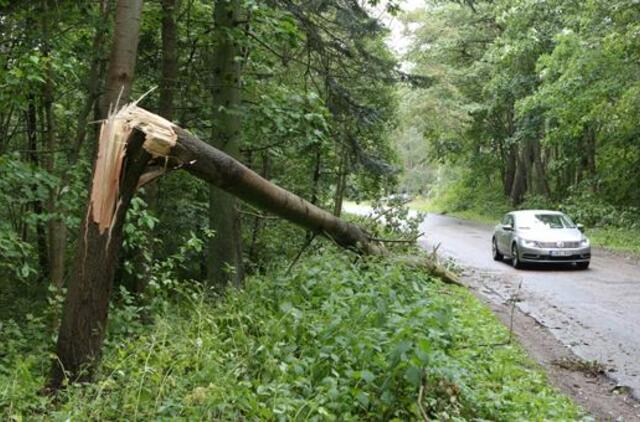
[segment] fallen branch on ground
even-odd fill
[[[371,240],[382,243],[409,243],[411,244],[416,242],[418,238],[419,238],[425,234],[421,232],[412,238],[410,239],[389,239],[373,237],[372,236]]]
[[[410,267],[419,269],[440,278],[447,283],[465,287],[458,275],[441,264],[438,260],[428,256],[417,256],[401,256],[396,258],[396,261],[401,264],[410,266]]]

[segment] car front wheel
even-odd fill
[[[518,269],[522,268],[522,264],[519,258],[519,254],[518,249],[516,244],[514,243],[512,246],[511,254],[512,264],[513,268]]]
[[[497,242],[495,238],[493,238],[492,241],[492,254],[493,258],[495,261],[499,261],[503,260],[503,256],[500,252],[497,246]]]

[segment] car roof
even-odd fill
[[[534,209],[530,210],[523,210],[513,211],[508,214],[517,215],[525,215],[542,214],[546,214],[563,215],[563,213],[559,211],[549,210],[537,209]]]

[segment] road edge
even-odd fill
[[[563,365],[558,365],[559,362],[577,362],[582,361],[576,354],[558,340],[544,325],[528,314],[506,302],[497,302],[484,295],[474,286],[468,283],[464,274],[460,274],[460,279],[467,289],[486,305],[506,327],[512,329],[519,342],[530,358],[534,361],[543,369],[552,385],[571,398],[597,420],[608,420],[625,421],[640,420],[640,401],[636,400],[629,392],[619,389],[617,383],[605,373],[597,375]]]

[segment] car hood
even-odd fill
[[[546,229],[542,230],[518,230],[519,236],[525,239],[545,242],[570,241],[580,241],[584,237],[581,231],[577,229]]]

